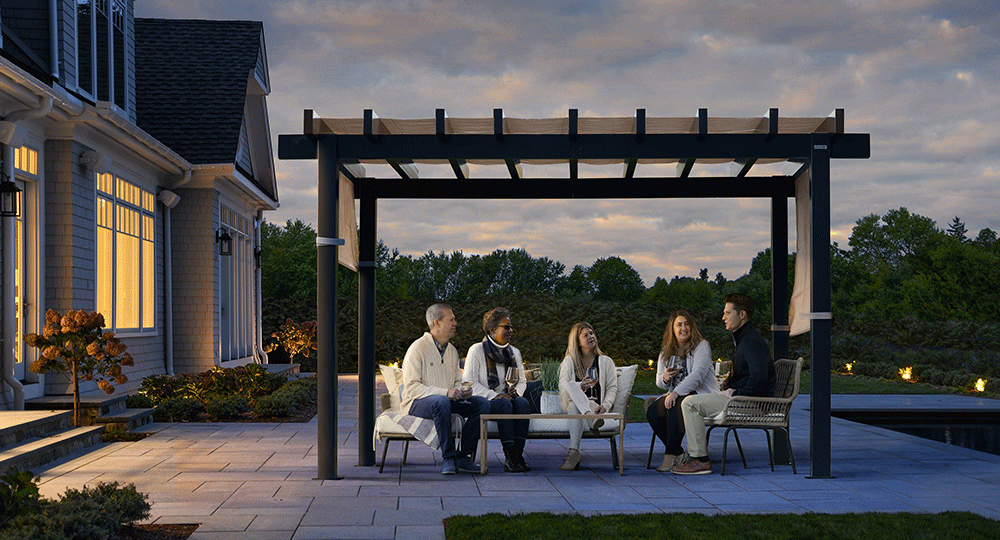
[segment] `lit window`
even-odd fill
[[[19,170],[34,176],[37,176],[38,172],[38,152],[26,146],[23,146],[14,150],[14,159],[15,169]]]
[[[111,174],[99,174],[97,178],[97,197],[96,220],[97,225],[96,302],[97,311],[103,314],[108,328],[116,330],[147,330],[155,327],[155,263],[154,221],[155,199],[152,193]]]

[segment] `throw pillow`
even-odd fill
[[[621,367],[616,367],[618,387],[618,392],[610,412],[619,413],[624,412],[629,394],[633,386],[638,366],[636,365]]]

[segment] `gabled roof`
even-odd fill
[[[256,127],[245,116],[249,99],[261,99],[269,92],[264,54],[263,23],[254,21],[176,20],[136,18],[135,24],[137,125],[194,164],[234,164],[264,192],[276,199],[273,180],[269,172],[249,170],[241,166],[240,153],[241,130],[253,127],[267,131],[267,123]],[[273,171],[273,158],[262,156]],[[257,136],[268,140],[271,134],[264,132]],[[256,80],[254,88],[248,85]]]

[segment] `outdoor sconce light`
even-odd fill
[[[21,190],[17,187],[15,183],[10,180],[9,176],[3,174],[3,180],[0,184],[0,217],[16,217],[20,215],[20,210]]]
[[[216,232],[216,240],[219,245],[219,255],[226,256],[230,256],[232,253],[232,239],[228,232],[225,229],[221,228]]]

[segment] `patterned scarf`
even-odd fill
[[[483,348],[487,362],[487,369],[488,385],[491,390],[496,390],[500,385],[501,381],[496,369],[498,365],[503,366],[503,372],[506,373],[506,369],[515,365],[509,344],[501,347],[497,345],[487,336],[483,341]]]

